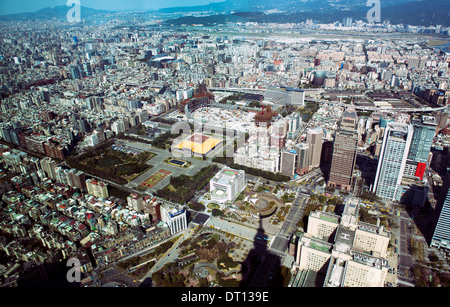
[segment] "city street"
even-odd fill
[[[209,221],[206,226],[209,226],[222,231],[227,232],[236,236],[238,236],[246,240],[253,242],[258,233],[258,229],[250,227],[231,221],[215,217],[211,217]],[[264,233],[268,239],[269,243],[274,236],[268,233]]]
[[[176,236],[181,236],[177,240],[172,246],[172,247],[167,250],[166,253],[159,258],[155,264],[145,276],[140,280],[143,281],[148,278],[152,276],[151,275],[159,270],[167,264],[172,262],[178,257],[179,251],[178,249],[180,244],[184,241],[190,239],[195,232],[195,228],[191,226],[180,233],[176,234]]]
[[[400,230],[399,237],[399,246],[398,277],[398,281],[399,285],[408,286],[413,286],[412,282],[414,281],[412,274],[413,259],[412,254],[412,243],[411,224],[411,220],[406,212],[401,212],[399,219]]]
[[[279,254],[283,254],[285,253],[292,235],[297,228],[296,224],[301,218],[303,214],[304,207],[306,206],[307,200],[305,195],[299,193],[294,201],[286,218],[280,230],[274,239],[271,245],[270,244],[270,249]]]

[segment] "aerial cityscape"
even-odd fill
[[[108,1],[59,0],[37,2],[24,0],[0,3],[0,287],[92,287],[231,288],[243,290],[218,297],[185,292],[174,301],[270,301],[271,288],[336,287],[450,287],[450,1],[371,0],[247,1],[234,0],[181,2]],[[254,288],[270,292],[244,292]]]

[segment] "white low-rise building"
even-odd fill
[[[245,172],[241,170],[236,170],[229,168],[225,167],[216,174],[210,181],[210,188],[211,200],[215,202],[223,203],[227,201],[232,201],[244,190],[245,186]]]

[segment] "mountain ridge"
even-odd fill
[[[347,11],[336,9],[332,10],[324,9],[313,11],[309,11],[285,13],[281,13],[261,14],[261,12],[236,12],[228,14],[223,14],[198,17],[188,16],[164,21],[165,24],[173,24],[177,25],[186,24],[203,24],[207,25],[218,24],[229,22],[248,22],[271,23],[299,23],[311,19],[320,22],[327,23],[331,23],[342,20],[347,17],[360,20],[365,20],[369,7],[365,7],[357,10]],[[381,22],[388,21],[392,24],[406,24],[420,26],[428,26],[435,25],[450,26],[450,1],[442,0],[425,0],[423,1],[415,1],[381,8]]]
[[[0,20],[12,20],[35,19],[41,19],[62,18],[66,18],[67,13],[71,8],[70,6],[60,5],[62,6],[48,7],[44,8],[34,12],[20,13],[12,14],[0,15]],[[83,15],[83,18],[89,18],[101,14],[113,14],[117,12],[112,11],[100,10],[89,8],[90,7],[81,6],[81,11]]]
[[[263,2],[256,0],[226,0],[221,2],[211,3],[207,5],[187,7],[177,7],[145,11],[150,14],[156,12],[167,14],[176,14],[194,12],[210,13],[209,16],[198,17],[188,16],[165,20],[164,24],[203,24],[207,25],[234,22],[285,23],[299,23],[310,19],[323,23],[331,23],[342,20],[347,17],[364,21],[370,7],[366,6],[367,0],[267,0]],[[388,21],[392,24],[406,24],[420,26],[440,25],[445,26],[450,26],[450,0],[424,0],[420,1],[414,0],[381,0],[381,22]],[[0,20],[6,21],[11,20],[24,20],[65,19],[70,7],[64,6],[48,7],[35,12],[4,15],[0,15]],[[94,9],[82,6],[81,10],[82,18],[87,19],[100,15],[113,15],[120,12]],[[289,10],[285,9],[287,5],[293,5]],[[391,6],[385,6],[390,3],[398,3]],[[296,10],[301,6],[302,10]]]

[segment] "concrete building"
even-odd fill
[[[300,131],[301,119],[300,114],[296,113],[295,113],[288,116],[287,117],[288,128],[287,133],[287,138],[290,139],[295,139]]]
[[[383,287],[386,277],[388,269],[385,260],[362,253],[354,252],[351,255],[343,256],[336,258],[331,258],[328,272],[324,285],[326,287]]]
[[[101,181],[94,179],[87,179],[86,182],[87,190],[88,194],[101,198],[106,198],[109,196],[108,189],[107,185]]]
[[[358,222],[357,228],[355,231],[355,238],[353,244],[353,248],[357,250],[366,251],[370,252],[374,255],[378,255],[384,259],[387,255],[387,248],[389,243],[390,237],[389,233],[382,227],[361,222]]]
[[[293,268],[298,270],[296,274],[303,275],[314,275],[316,285],[321,283],[325,287],[383,287],[389,266],[388,260],[386,260],[390,234],[381,227],[359,221],[359,200],[353,197],[347,201],[341,216],[327,212],[311,212],[308,219],[307,232],[300,236],[297,248],[297,256]]]
[[[389,122],[386,127],[381,150],[376,174],[374,183],[371,190],[378,196],[384,199],[395,200],[399,200],[401,195],[397,191],[401,183],[405,169],[406,162],[411,144],[413,133],[413,126],[408,124],[393,122]]]
[[[144,211],[144,204],[143,197],[133,193],[127,197],[127,203],[129,207],[137,212],[141,212],[140,213]]]
[[[294,146],[297,152],[297,161],[296,170],[297,174],[301,175],[305,174],[309,172],[310,165],[309,162],[310,160],[309,155],[310,149],[308,144],[306,143],[300,143]]]
[[[305,91],[301,89],[288,87],[281,87],[267,86],[264,99],[275,104],[284,105],[293,105],[301,107],[305,106],[304,105],[305,95]]]
[[[223,203],[227,201],[233,201],[245,188],[245,172],[241,170],[236,170],[228,168],[222,168],[210,181],[210,188],[211,200],[219,203]]]
[[[298,245],[296,265],[299,270],[311,270],[320,273],[325,274],[328,268],[329,261],[331,257],[331,252],[333,245],[321,240],[305,234],[299,241]]]
[[[187,211],[183,208],[176,208],[171,206],[165,205],[160,206],[161,214],[161,220],[166,223],[169,228],[172,235],[182,231],[186,229],[188,225],[187,222]]]
[[[281,151],[280,169],[280,173],[289,177],[294,178],[295,176],[296,169],[297,163],[297,158],[298,156],[296,151],[294,150],[287,150],[285,149]]]
[[[316,168],[320,166],[321,155],[323,140],[323,131],[321,127],[318,127],[314,128],[308,129],[307,134],[307,142],[310,148],[310,168]]]
[[[321,239],[327,242],[334,239],[335,233],[337,228],[339,224],[340,217],[332,213],[317,211],[315,212],[311,212],[308,218],[308,223],[307,234]]]
[[[344,112],[339,129],[336,133],[333,151],[330,175],[328,186],[343,190],[350,191],[352,187],[352,181],[354,168],[356,163],[358,139],[357,125],[358,119],[357,114],[355,110],[348,110]]]

